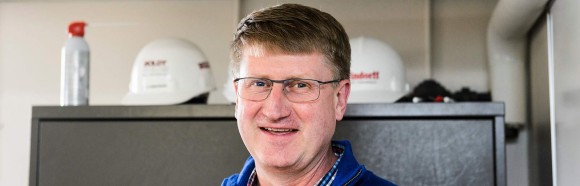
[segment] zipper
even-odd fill
[[[358,177],[362,173],[362,169],[358,169],[360,170],[351,178],[344,184],[343,185],[343,186],[347,186],[348,185]]]

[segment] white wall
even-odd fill
[[[229,56],[228,52],[238,8],[235,0],[201,1],[114,1],[98,2],[94,1],[76,2],[0,2],[0,179],[0,186],[16,186],[27,185],[30,142],[31,105],[57,105],[59,97],[60,50],[67,37],[67,25],[73,20],[86,20],[89,25],[86,34],[86,39],[91,48],[91,74],[90,105],[117,105],[128,90],[129,78],[133,61],[141,48],[149,41],[162,37],[181,37],[196,43],[203,51],[209,60],[219,88],[225,82]],[[221,95],[221,91],[217,90],[209,97],[211,103],[225,103],[225,98]]]
[[[580,114],[580,46],[580,23],[578,19],[580,16],[580,1],[574,0],[557,0],[553,5],[551,10],[553,17],[553,53],[554,95],[555,123],[551,123],[556,126],[556,170],[557,176],[554,178],[558,184],[563,186],[576,185],[580,182]]]
[[[453,91],[459,90],[463,87],[469,87],[473,90],[478,92],[489,91],[488,81],[486,47],[485,43],[488,24],[496,4],[496,0],[474,1],[438,0],[432,2],[432,44],[431,44],[433,77],[444,85],[449,89]]]

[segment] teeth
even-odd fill
[[[290,132],[294,130],[292,129],[283,129],[269,128],[263,128],[269,131],[276,132]]]

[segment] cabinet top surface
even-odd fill
[[[166,106],[73,106],[69,107],[51,106],[34,106],[32,109],[32,117],[38,119],[116,119],[129,118],[134,119],[177,118],[209,118],[234,119],[235,105],[168,105]],[[495,102],[479,103],[468,102],[470,103],[422,103],[368,104],[348,104],[345,118],[354,117],[436,117],[461,116],[469,117],[482,116],[504,116],[504,104]]]

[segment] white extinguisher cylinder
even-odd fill
[[[89,104],[89,94],[90,50],[88,45],[84,38],[84,28],[87,24],[83,22],[74,22],[69,25],[69,37],[62,49],[61,54],[61,66],[60,99],[60,106],[80,106]]]

